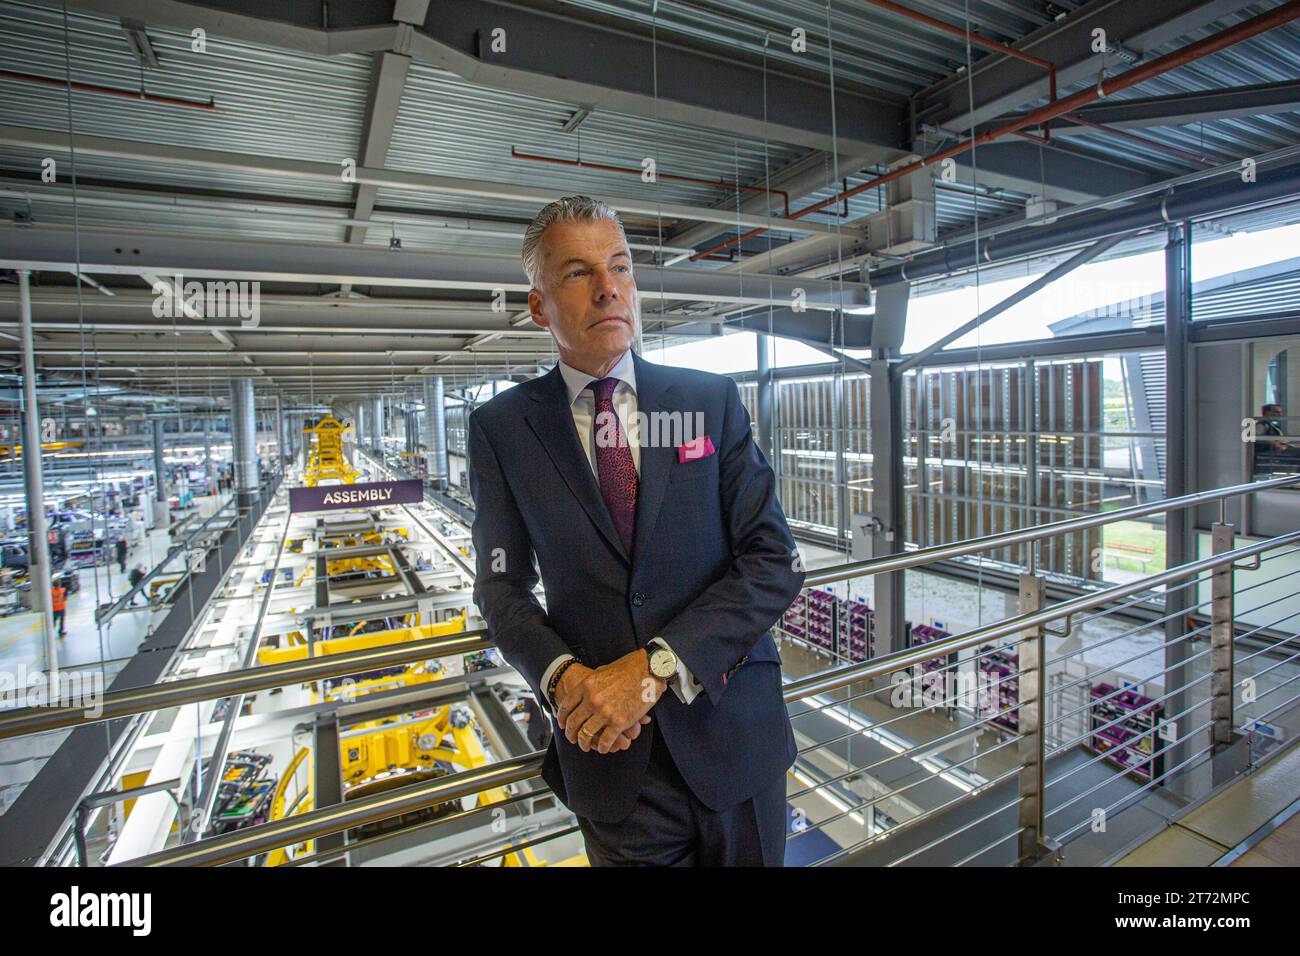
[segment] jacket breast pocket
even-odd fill
[[[718,458],[716,453],[705,458],[682,462],[674,462],[670,468],[669,479],[673,483],[694,481],[711,478],[716,484],[719,475]]]

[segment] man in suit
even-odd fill
[[[774,473],[756,445],[736,384],[728,376],[650,364],[634,351],[640,319],[633,264],[621,223],[610,207],[586,197],[568,197],[544,207],[525,233],[523,256],[533,320],[552,334],[560,360],[551,372],[505,391],[472,413],[468,425],[470,485],[476,508],[472,532],[477,564],[474,598],[504,656],[524,677],[558,725],[542,767],[543,778],[578,818],[591,862],[597,865],[783,865],[786,816],[785,776],[797,753],[783,698],[779,655],[769,630],[804,584],[802,564],[776,495]],[[532,592],[541,572],[546,608]]]

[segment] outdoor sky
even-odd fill
[[[1164,252],[1158,250],[1134,256],[1086,264],[949,346],[964,347],[1051,338],[1050,324],[1084,311],[1144,295],[1164,292]],[[1023,277],[976,285],[973,273],[968,286],[911,299],[902,353],[914,353],[1030,283],[1046,270],[1028,263]],[[1193,283],[1300,255],[1300,223],[1283,227],[1195,242],[1192,257]],[[743,332],[662,350],[649,335],[645,342],[646,357],[651,361],[724,373],[754,370],[756,362],[756,346],[753,333]],[[808,346],[775,338],[773,367],[826,362],[832,357]],[[868,353],[850,349],[849,354],[860,356]]]

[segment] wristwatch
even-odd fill
[[[656,639],[652,639],[646,646],[650,671],[653,676],[670,683],[677,675],[678,662],[675,654]]]

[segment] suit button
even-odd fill
[[[643,605],[645,599],[642,593],[638,591],[632,595],[632,604],[639,607]]]

